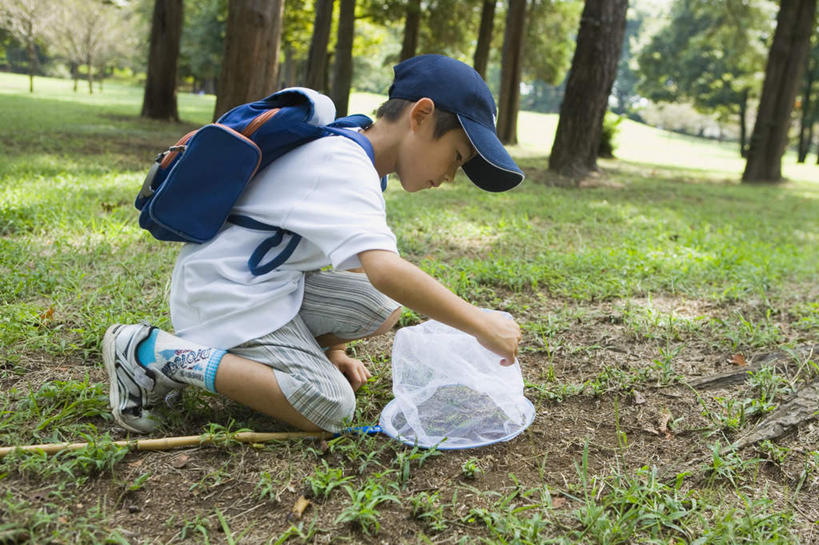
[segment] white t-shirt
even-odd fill
[[[177,336],[212,347],[227,349],[280,328],[298,314],[303,299],[304,273],[330,265],[339,271],[359,267],[358,253],[368,250],[387,250],[397,253],[396,238],[386,223],[386,210],[379,177],[364,149],[349,138],[331,135],[306,144],[281,157],[259,172],[237,203],[234,211],[269,225],[278,226],[302,236],[302,240],[290,258],[280,268],[260,276],[251,275],[247,260],[260,243],[273,233],[245,228],[228,223],[215,238],[205,244],[187,244],[181,249],[173,273],[170,294],[171,319]],[[270,250],[261,263],[267,263],[280,253],[290,239],[286,235],[280,245]]]

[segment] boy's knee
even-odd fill
[[[325,394],[326,401],[328,409],[324,416],[324,422],[320,425],[329,431],[336,432],[341,432],[345,426],[349,426],[353,418],[355,412],[356,402],[355,393],[347,382],[344,388],[337,388],[331,393]]]
[[[395,326],[402,314],[403,308],[399,307],[394,311],[390,315],[382,324],[372,335],[373,336],[383,335]]]

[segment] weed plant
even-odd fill
[[[350,505],[343,510],[335,520],[336,523],[348,522],[357,526],[367,535],[378,533],[380,526],[378,507],[385,502],[402,503],[397,494],[398,490],[397,484],[390,481],[393,470],[376,474],[359,488],[354,488],[348,485],[343,485],[351,500]]]

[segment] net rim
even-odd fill
[[[397,399],[393,399],[385,406],[380,415],[379,420],[379,425],[384,434],[404,444],[412,447],[417,446],[421,448],[428,449],[435,447],[439,450],[462,450],[482,447],[509,441],[519,435],[529,427],[533,422],[536,415],[536,411],[534,406],[528,398],[524,397],[525,405],[529,409],[526,421],[521,425],[519,429],[507,435],[497,439],[467,445],[455,446],[446,446],[444,441],[436,445],[426,445],[418,443],[416,439],[411,440],[398,434],[389,421],[397,406]]]

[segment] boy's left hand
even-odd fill
[[[346,377],[354,391],[357,391],[372,375],[361,361],[350,357],[346,353],[344,349],[331,349],[326,352],[328,358],[342,373]]]

